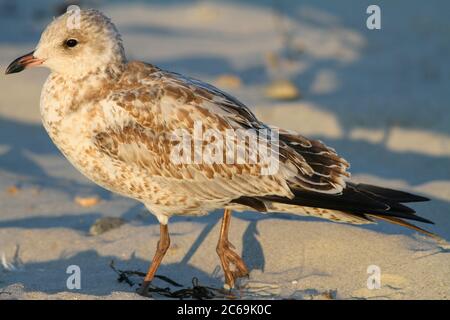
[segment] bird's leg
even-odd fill
[[[170,239],[167,224],[160,224],[160,239],[157,244],[157,249],[154,256],[151,264],[146,275],[142,284],[138,291],[138,294],[145,295],[148,288],[155,275],[157,270],[160,265],[162,260],[170,245]]]
[[[231,209],[225,209],[222,221],[221,230],[219,239],[216,250],[219,256],[225,275],[225,281],[227,285],[231,288],[233,288],[235,283],[235,279],[241,277],[248,276],[249,273],[247,268],[241,257],[235,252],[232,249],[235,247],[228,241],[228,234],[231,217]],[[233,266],[233,270],[231,270],[230,266]]]

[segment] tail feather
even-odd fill
[[[327,194],[302,190],[293,190],[294,198],[290,199],[285,197],[275,196],[270,196],[260,197],[261,200],[310,207],[324,208],[358,214],[364,213],[365,214],[379,215],[414,220],[421,222],[433,224],[433,222],[429,220],[416,215],[414,210],[396,201],[398,194],[393,199],[388,197],[386,191],[379,196],[372,188],[369,193],[364,185],[363,191],[359,189],[359,185],[348,183],[346,188],[339,194]],[[404,193],[399,191],[400,195]],[[411,200],[411,197],[406,198]]]
[[[347,183],[347,187],[339,194],[328,194],[297,189],[292,190],[294,194],[294,198],[290,199],[285,197],[273,196],[258,197],[259,200],[266,202],[278,203],[296,206],[336,210],[368,219],[374,218],[386,221],[412,229],[436,238],[437,236],[404,220],[413,220],[425,223],[433,224],[433,222],[415,214],[415,210],[401,203],[428,201],[429,199],[424,197],[401,191],[374,186],[366,184],[359,184]]]
[[[441,238],[437,235],[419,227],[408,222],[398,218],[379,215],[367,215],[376,219],[385,221],[411,229],[417,231],[426,235],[434,238],[440,240]]]

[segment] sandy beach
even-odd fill
[[[250,268],[250,277],[241,281],[242,289],[236,293],[240,299],[450,299],[450,175],[450,70],[449,3],[431,1],[425,5],[418,1],[382,3],[382,30],[366,29],[366,7],[374,1],[312,1],[308,3],[286,0],[274,9],[270,1],[155,1],[151,2],[91,1],[85,6],[98,8],[112,18],[122,35],[129,59],[141,60],[215,84],[246,103],[261,120],[322,140],[350,162],[352,179],[413,192],[431,198],[430,202],[413,204],[419,215],[434,221],[434,225],[417,224],[443,238],[440,242],[407,229],[385,223],[357,226],[340,224],[318,219],[284,214],[265,215],[252,212],[235,213],[229,238]],[[30,5],[24,1],[0,1],[0,27],[3,31],[0,35],[0,250],[0,299],[145,299],[135,293],[137,286],[117,281],[118,275],[109,267],[112,260],[117,269],[146,271],[159,237],[159,223],[141,204],[101,189],[79,174],[53,145],[40,122],[39,107],[40,90],[49,72],[39,68],[6,77],[2,72],[13,59],[34,49],[42,30],[57,12],[59,2],[47,0],[45,6]],[[202,217],[174,217],[169,224],[172,244],[158,272],[189,288],[194,277],[203,285],[219,288],[223,286],[223,275],[215,249],[219,234],[221,211]],[[288,81],[299,91],[300,99],[285,100],[268,97],[268,86],[281,80]],[[94,236],[88,231],[98,218],[121,217],[124,225]],[[68,290],[66,269],[72,265],[80,266],[81,289]],[[367,288],[368,266],[378,266],[381,272],[381,289]]]

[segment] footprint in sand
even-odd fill
[[[279,285],[272,283],[268,283],[253,281],[242,281],[241,279],[240,285],[241,297],[242,299],[255,298],[265,298],[278,297],[281,292],[281,288]]]
[[[381,289],[373,289],[363,288],[356,290],[351,293],[351,297],[358,299],[400,299],[405,294],[403,288],[407,287],[409,281],[405,278],[399,275],[393,274],[382,274],[381,279]]]

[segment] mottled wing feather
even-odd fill
[[[108,155],[128,164],[132,164],[151,175],[176,180],[188,181],[187,188],[195,181],[203,185],[198,190],[214,197],[227,198],[271,194],[292,198],[291,187],[324,193],[340,193],[345,186],[344,177],[348,175],[345,171],[346,162],[336,155],[334,151],[317,141],[310,141],[293,132],[281,131],[279,145],[280,170],[274,175],[262,177],[260,164],[228,164],[224,163],[174,164],[170,157],[171,149],[174,145],[170,138],[175,130],[185,129],[192,134],[195,121],[200,121],[205,129],[213,129],[223,133],[229,129],[268,129],[266,125],[260,122],[246,106],[217,88],[197,80],[186,78],[174,73],[163,71],[151,65],[135,62],[131,62],[112,95],[108,97],[105,109],[110,124],[117,124],[97,136],[96,145]],[[223,192],[210,192],[218,189]]]
[[[165,134],[156,134],[151,130],[137,124],[122,126],[117,126],[98,134],[93,140],[98,149],[116,161],[119,166],[124,164],[143,175],[150,176],[175,194],[187,194],[199,200],[230,200],[245,195],[272,194],[283,194],[287,196],[287,184],[277,176],[260,176],[254,173],[256,169],[248,165],[214,165],[174,163],[170,158],[172,140]]]
[[[282,129],[278,129],[280,134],[280,139],[282,140],[297,153],[301,155],[311,168],[313,173],[309,176],[307,180],[298,179],[292,183],[292,187],[313,191],[329,193],[334,193],[327,191],[333,190],[337,193],[342,191],[346,185],[346,180],[350,178],[350,174],[347,170],[350,164],[343,158],[338,155],[335,150],[327,146],[322,142],[318,140],[311,140],[304,137],[295,132]]]

